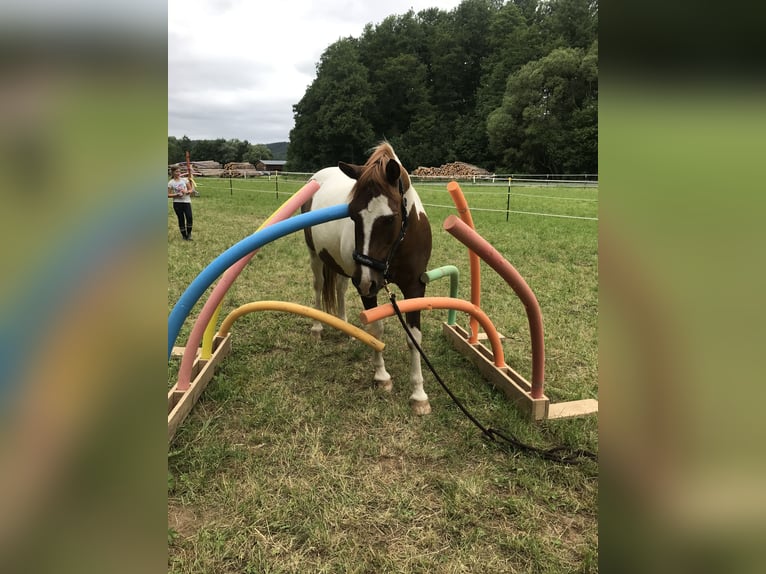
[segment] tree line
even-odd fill
[[[465,0],[449,13],[435,8],[388,17],[376,26],[368,24],[359,38],[342,38],[325,49],[317,66],[317,76],[293,110],[295,121],[287,153],[289,171],[313,171],[341,160],[362,163],[371,147],[382,138],[392,143],[405,167],[436,166],[459,159],[501,173],[597,173],[598,44],[597,40],[598,0]]]
[[[179,138],[170,135],[168,139],[168,164],[172,164],[185,161],[185,152],[189,151],[192,160],[214,160],[224,165],[231,162],[248,162],[254,165],[259,160],[270,160],[274,158],[271,150],[266,144],[251,144],[247,140],[243,141],[236,139],[192,140],[186,136]]]

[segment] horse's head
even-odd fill
[[[355,248],[353,256],[357,265],[351,280],[362,296],[374,296],[389,278],[389,266],[399,244],[402,240],[407,226],[407,218],[404,191],[409,188],[409,178],[388,144],[381,144],[364,166],[339,162],[339,168],[349,177],[356,180],[349,205],[349,216],[355,225]],[[384,146],[389,153],[379,153]]]

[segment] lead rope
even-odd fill
[[[484,437],[499,446],[509,446],[522,451],[533,453],[543,459],[566,464],[580,464],[583,459],[598,460],[597,454],[584,449],[572,449],[562,446],[545,449],[526,444],[513,437],[492,428],[487,428],[477,420],[447,386],[436,371],[428,358],[408,327],[396,302],[396,296],[385,283],[384,287],[389,296],[394,310],[403,328],[436,379],[452,400],[472,423],[480,429]]]

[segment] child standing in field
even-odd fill
[[[174,167],[171,171],[172,178],[168,183],[168,197],[173,199],[173,207],[178,219],[178,223],[181,234],[184,240],[191,240],[191,236],[193,220],[192,212],[191,199],[192,187],[188,180],[180,176],[180,168]]]

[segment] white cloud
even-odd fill
[[[315,77],[316,65],[325,49],[340,38],[361,35],[367,23],[377,24],[391,14],[404,14],[411,8],[417,12],[430,7],[452,10],[461,0],[394,0],[379,3],[362,0],[279,0],[267,3],[244,0],[168,0],[168,135],[201,139],[222,137],[227,139],[236,138],[256,143],[286,141],[293,126],[292,106],[299,101]]]

